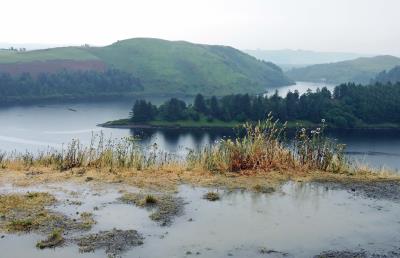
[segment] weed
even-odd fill
[[[7,231],[14,232],[27,232],[32,230],[34,226],[33,221],[30,219],[14,219],[16,220],[11,220],[6,226]]]
[[[65,240],[63,236],[62,237],[63,231],[62,229],[54,229],[48,236],[45,240],[39,241],[36,245],[37,248],[42,249],[49,248],[53,248],[59,246],[63,244]]]
[[[216,201],[220,199],[220,197],[219,193],[215,192],[206,192],[208,193],[204,194],[203,198],[210,201]]]

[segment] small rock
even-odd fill
[[[193,253],[191,251],[187,251],[186,254],[187,255],[191,255]]]
[[[85,181],[88,182],[93,180],[95,178],[91,177],[86,177]]]
[[[5,235],[2,235],[1,237],[2,239],[5,238]]]
[[[191,218],[189,218],[188,221],[191,222],[194,220]]]

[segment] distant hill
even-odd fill
[[[0,72],[5,72],[15,75],[28,72],[34,76],[40,73],[53,73],[64,69],[69,70],[93,70],[101,72],[107,69],[114,69],[130,73],[135,77],[139,79],[144,89],[144,93],[161,94],[186,94],[190,95],[200,93],[207,95],[222,95],[236,93],[249,93],[253,94],[263,92],[270,87],[277,87],[292,84],[292,81],[285,76],[280,68],[272,63],[260,61],[251,56],[231,47],[195,44],[182,41],[170,41],[146,38],[137,38],[119,41],[111,45],[103,47],[66,47],[29,51],[12,51],[4,50],[0,51]]]
[[[315,64],[338,62],[348,60],[355,59],[361,57],[366,57],[369,55],[358,54],[354,53],[334,52],[322,52],[303,50],[297,50],[283,49],[281,50],[245,50],[245,52],[257,58],[265,61],[269,61],[277,64],[285,70],[286,69],[297,68]]]
[[[393,83],[400,82],[400,66],[397,66],[392,69],[388,71],[386,71],[386,70],[379,73],[373,81],[374,82],[386,83],[389,82]]]
[[[329,83],[338,83],[352,82],[364,84],[368,83],[381,71],[390,69],[400,64],[400,58],[395,57],[393,56],[386,55],[382,56],[379,56],[367,58],[359,58],[352,60],[333,63],[313,65],[302,68],[293,69],[286,72],[285,74],[294,80],[301,81],[319,82],[323,81]]]

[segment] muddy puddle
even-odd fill
[[[155,220],[153,214],[158,211],[156,206],[164,207],[161,203],[164,193],[145,192],[132,187],[120,184],[99,185],[89,184],[79,185],[67,183],[23,188],[6,185],[0,186],[0,194],[31,191],[40,192],[45,191],[54,195],[58,202],[47,208],[73,219],[78,219],[81,214],[91,212],[96,222],[89,231],[70,233],[61,247],[42,249],[36,248],[36,243],[47,236],[39,233],[0,234],[0,257],[8,258],[31,257],[59,257],[63,258],[82,257],[163,257],[313,257],[318,254],[337,253],[339,258],[341,253],[360,253],[368,255],[387,255],[381,257],[398,257],[400,242],[400,203],[392,200],[368,198],[350,191],[321,184],[301,183],[286,183],[279,191],[267,194],[192,187],[186,185],[180,186],[176,193],[166,193],[180,202],[179,211],[172,215],[167,225]],[[132,202],[121,201],[121,197],[128,193],[141,193],[150,204],[136,205]],[[219,199],[214,201],[207,200],[204,196],[211,191],[218,194]]]

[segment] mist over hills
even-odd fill
[[[385,70],[391,69],[400,64],[400,58],[388,55],[381,55],[383,56],[367,57],[363,57],[351,60],[333,63],[318,64],[305,67],[292,69],[286,72],[287,75],[294,80],[299,81],[322,82],[333,83],[337,84],[351,82],[363,84],[367,84],[378,75],[377,74]]]
[[[293,50],[289,49],[275,50],[266,50],[258,49],[256,50],[245,50],[243,51],[261,60],[269,61],[277,64],[283,68],[281,69],[288,70],[292,68],[297,68],[315,64],[319,64],[337,62],[354,59],[361,57],[368,57],[373,55],[344,52],[324,52],[305,50]]]

